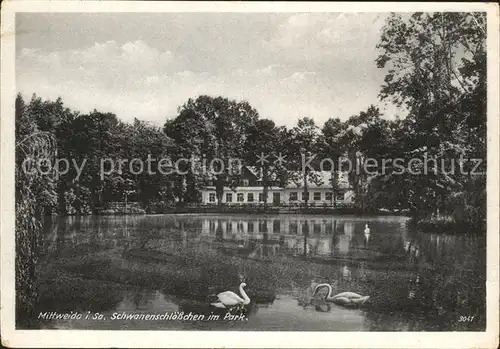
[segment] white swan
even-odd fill
[[[352,292],[343,292],[333,296],[332,295],[333,290],[331,284],[322,283],[324,284],[318,284],[315,288],[313,293],[313,297],[321,287],[328,287],[328,293],[325,297],[326,301],[335,303],[339,305],[350,306],[356,306],[364,304],[370,297],[368,296],[362,296],[356,293]]]
[[[214,306],[220,308],[230,308],[236,306],[241,307],[250,303],[250,299],[246,293],[243,288],[246,286],[246,283],[241,283],[239,287],[239,291],[243,298],[242,298],[235,293],[231,291],[227,291],[217,294],[218,301],[210,304]]]
[[[368,225],[369,224],[365,224],[364,234],[366,235],[370,235],[370,229]]]

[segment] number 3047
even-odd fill
[[[474,316],[460,316],[458,321],[461,322],[472,322],[474,318]]]

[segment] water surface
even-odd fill
[[[48,276],[42,286],[40,311],[75,312],[82,314],[100,314],[100,319],[54,320],[41,322],[41,327],[71,329],[246,330],[372,331],[418,331],[485,330],[485,239],[466,236],[425,234],[408,230],[405,217],[392,216],[370,217],[293,215],[198,215],[158,215],[111,217],[70,217],[54,219],[46,224],[47,252],[44,257],[43,270]],[[210,307],[207,297],[225,290],[236,292],[241,281],[245,281],[251,302],[241,313],[244,320],[222,320],[227,312]],[[312,297],[311,291],[317,283],[329,283],[335,293],[349,291],[370,296],[370,300],[360,309],[349,309],[324,301],[324,292]],[[113,314],[175,314],[221,315],[219,321],[147,320],[112,320]],[[475,316],[472,321],[462,321],[461,316]],[[365,224],[369,224],[370,234],[365,234]]]

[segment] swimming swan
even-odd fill
[[[220,308],[230,308],[236,306],[241,307],[250,303],[250,299],[246,293],[243,289],[246,285],[246,283],[241,283],[239,287],[239,291],[243,298],[242,298],[235,293],[231,291],[227,291],[217,294],[218,301],[210,304],[214,306]]]
[[[370,229],[368,225],[369,224],[365,224],[364,234],[366,235],[370,235]]]
[[[350,292],[343,292],[336,295],[332,297],[332,291],[333,293],[332,286],[329,284],[324,283],[316,286],[313,293],[313,298],[319,289],[323,287],[327,287],[329,291],[325,298],[326,301],[335,303],[336,304],[346,306],[358,306],[363,304],[371,297],[367,296],[362,296],[356,293]]]

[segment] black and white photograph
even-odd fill
[[[133,2],[83,2],[57,6],[42,2],[13,1],[2,8],[2,235],[2,344],[13,347],[87,345],[98,346],[134,346],[155,346],[268,347],[498,347],[498,244],[499,224],[498,5],[492,3],[400,5],[380,3],[373,5],[225,2],[151,4],[157,11]]]

